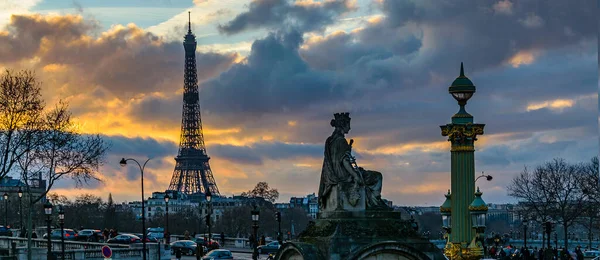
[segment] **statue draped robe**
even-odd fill
[[[366,196],[365,200],[367,209],[388,209],[387,205],[381,200],[382,176],[380,172],[366,170],[358,168],[356,175],[362,175],[364,182],[364,186],[357,183],[353,176],[344,165],[344,160],[350,161],[351,147],[342,133],[334,132],[335,133],[326,140],[323,165],[318,196],[319,206],[322,210],[337,210],[339,205],[326,205],[327,198],[331,195],[331,190],[339,184],[346,183],[353,184],[351,189],[344,191],[349,201],[354,200],[353,196],[359,196],[355,189],[364,188]]]

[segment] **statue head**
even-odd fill
[[[351,119],[348,112],[343,112],[345,113],[335,113],[334,115],[334,119],[331,120],[331,126],[342,132],[343,134],[347,134],[350,130],[350,121]]]

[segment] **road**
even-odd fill
[[[249,253],[232,253],[233,255],[233,259],[250,260],[252,259],[251,254]],[[195,256],[184,256],[180,259],[183,260],[196,260]],[[259,259],[261,260],[265,260],[267,257],[267,255],[261,255]],[[171,259],[175,260],[176,258],[173,256]]]

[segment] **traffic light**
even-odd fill
[[[276,212],[275,214],[275,218],[277,222],[280,222],[281,220],[281,213],[280,212]]]

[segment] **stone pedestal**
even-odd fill
[[[445,260],[440,249],[419,235],[412,229],[410,221],[401,220],[399,212],[381,211],[358,211],[354,212],[344,211],[337,212],[325,212],[319,215],[320,218],[310,224],[304,232],[299,235],[299,242],[285,243],[276,255],[276,259],[333,260],[360,259],[399,259],[422,260]]]

